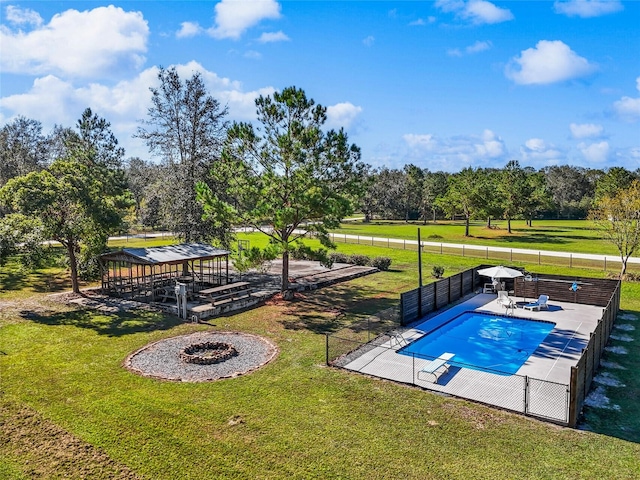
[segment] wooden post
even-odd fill
[[[571,367],[569,390],[569,401],[568,424],[569,428],[575,428],[577,421],[578,412],[577,409],[577,397],[578,399],[577,391],[578,369],[575,367]]]
[[[329,334],[325,334],[325,352],[326,365],[329,366]]]

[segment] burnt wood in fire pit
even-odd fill
[[[203,342],[205,343],[192,344],[183,349],[180,353],[180,359],[185,362],[190,363],[204,365],[209,365],[222,362],[237,355],[238,353],[232,345],[222,342]]]

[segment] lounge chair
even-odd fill
[[[437,358],[431,361],[424,366],[417,374],[417,378],[420,380],[427,380],[427,378],[421,378],[421,375],[426,376],[431,376],[433,380],[433,383],[437,383],[439,376],[449,371],[450,366],[447,362],[456,355],[452,353],[443,353]]]
[[[536,302],[532,302],[523,306],[524,309],[528,309],[532,311],[543,309],[548,309],[548,307],[547,303],[549,299],[548,295],[540,295],[537,301]]]

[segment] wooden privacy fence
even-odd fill
[[[604,307],[608,305],[614,293],[619,282],[615,280],[574,276],[546,275],[540,276],[531,275],[527,277],[519,277],[514,280],[514,285],[517,296],[535,299],[542,294],[549,295],[550,299],[555,301],[600,306]]]
[[[478,266],[413,290],[401,294],[401,324],[405,325],[429,313],[440,309],[452,303],[473,292],[480,287],[483,278],[477,274],[477,270],[487,266]]]

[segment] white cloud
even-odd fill
[[[123,69],[140,68],[144,61],[143,53],[147,51],[148,26],[141,12],[126,12],[119,7],[109,6],[86,11],[68,10],[54,16],[47,25],[36,24],[36,28],[28,32],[15,31],[5,27],[0,30],[0,42],[3,46],[0,67],[4,72],[32,74],[36,75],[49,74],[78,77],[89,77],[106,76]]]
[[[493,24],[511,20],[514,18],[512,13],[507,9],[500,8],[489,2],[482,0],[473,0],[467,3],[463,16],[465,18],[469,18],[473,23],[480,24]]]
[[[326,127],[337,129],[343,127],[347,130],[354,123],[358,116],[362,111],[362,107],[356,106],[349,102],[345,102],[327,107],[327,120]]]
[[[579,139],[590,138],[596,138],[601,136],[603,132],[603,128],[601,125],[591,124],[581,124],[571,123],[569,127],[573,138]]]
[[[265,87],[260,89],[248,92],[244,92],[237,88],[231,88],[219,91],[215,96],[221,103],[229,106],[229,116],[231,120],[246,121],[251,121],[256,119],[256,109],[255,100],[260,96],[268,96],[273,94],[276,90],[272,87]]]
[[[477,41],[472,45],[471,45],[466,48],[466,52],[470,54],[477,53],[488,50],[492,47],[492,42],[488,41]]]
[[[202,33],[203,31],[202,27],[196,22],[182,22],[180,30],[176,34],[176,38],[186,38],[196,36]]]
[[[33,10],[29,9],[23,9],[9,4],[6,8],[6,20],[11,23],[15,25],[27,25],[40,26],[43,22],[43,20],[39,13]]]
[[[260,52],[253,50],[247,50],[243,55],[244,58],[246,58],[254,60],[258,60],[262,58],[262,54]]]
[[[561,41],[554,41],[540,40],[535,47],[522,51],[519,57],[514,57],[505,68],[505,75],[516,83],[525,85],[540,84],[549,84],[586,76],[596,71],[596,66],[590,63],[584,58],[578,55],[567,45]]]
[[[370,47],[375,43],[375,38],[372,36],[367,36],[367,37],[362,40],[364,41],[362,41],[365,46]]]
[[[614,102],[613,108],[617,116],[624,121],[633,122],[640,120],[640,97],[633,98],[624,95],[620,100]],[[636,78],[636,89],[640,92],[640,76]]]
[[[56,123],[69,126],[74,123],[74,117],[79,117],[82,110],[81,101],[75,94],[73,85],[53,75],[49,75],[35,80],[28,92],[1,98],[0,105],[3,110],[12,112],[16,115],[22,115],[28,118],[36,119],[51,127]],[[71,114],[75,110],[79,111],[77,115]]]
[[[280,4],[273,0],[258,0],[249,2],[244,0],[223,0],[215,5],[215,27],[210,28],[208,32],[212,37],[220,39],[228,38],[236,40],[248,29],[256,25],[265,19],[276,19],[280,18]]]
[[[290,39],[284,32],[280,31],[276,32],[266,32],[261,35],[258,40],[261,43],[270,43],[284,41],[289,41]]]
[[[432,134],[405,134],[402,139],[409,148],[409,159],[417,164],[429,162],[429,168],[451,170],[457,171],[468,165],[487,166],[487,162],[503,160],[507,152],[504,141],[492,131],[487,129],[480,135],[466,135],[447,138],[440,138]]]
[[[65,126],[73,126],[85,108],[90,107],[97,114],[111,122],[112,129],[129,156],[136,155],[147,159],[149,155],[144,144],[132,137],[138,126],[137,120],[145,118],[150,104],[151,95],[149,88],[158,86],[158,68],[152,67],[140,72],[131,79],[122,81],[114,85],[91,83],[81,86],[76,86],[70,81],[51,75],[36,79],[27,92],[0,98],[0,116],[5,122],[19,115],[41,121],[45,130],[52,128],[56,123]],[[214,72],[209,71],[197,62],[193,61],[186,64],[176,65],[177,72],[183,80],[191,77],[194,73],[199,72],[209,93],[220,102],[221,106],[229,106],[229,120],[253,121],[256,117],[255,99],[259,96],[271,95],[276,90],[271,86],[252,91],[244,91],[240,82],[219,76]]]
[[[531,138],[526,141],[524,145],[520,147],[521,162],[530,164],[543,165],[549,165],[556,164],[565,158],[565,154],[554,145],[546,143],[543,139],[537,138]]]
[[[432,16],[428,16],[426,20],[422,18],[419,18],[409,23],[409,26],[424,26],[428,24],[432,24],[436,22],[436,18]]]
[[[484,0],[471,0],[467,1],[457,0],[438,0],[435,5],[446,13],[455,13],[458,18],[472,23],[477,25],[486,24],[494,24],[512,20],[514,17],[510,10],[498,7],[492,3]]]
[[[573,16],[578,16],[584,18],[597,17],[622,11],[624,7],[619,0],[568,0],[566,1],[555,1],[554,6],[555,12],[561,14],[572,17]]]
[[[463,51],[467,54],[473,54],[488,50],[492,47],[492,42],[488,41],[477,41],[473,44],[468,46]],[[447,55],[458,57],[463,57],[463,52],[458,48],[454,48],[456,49],[451,49],[447,51]]]
[[[622,119],[626,121],[633,122],[640,120],[640,98],[635,98],[624,96],[619,100],[614,103],[614,109],[617,115]]]
[[[608,141],[600,141],[602,142],[589,144],[584,143],[580,143],[578,147],[587,162],[597,164],[606,162],[609,156],[610,147]]]

